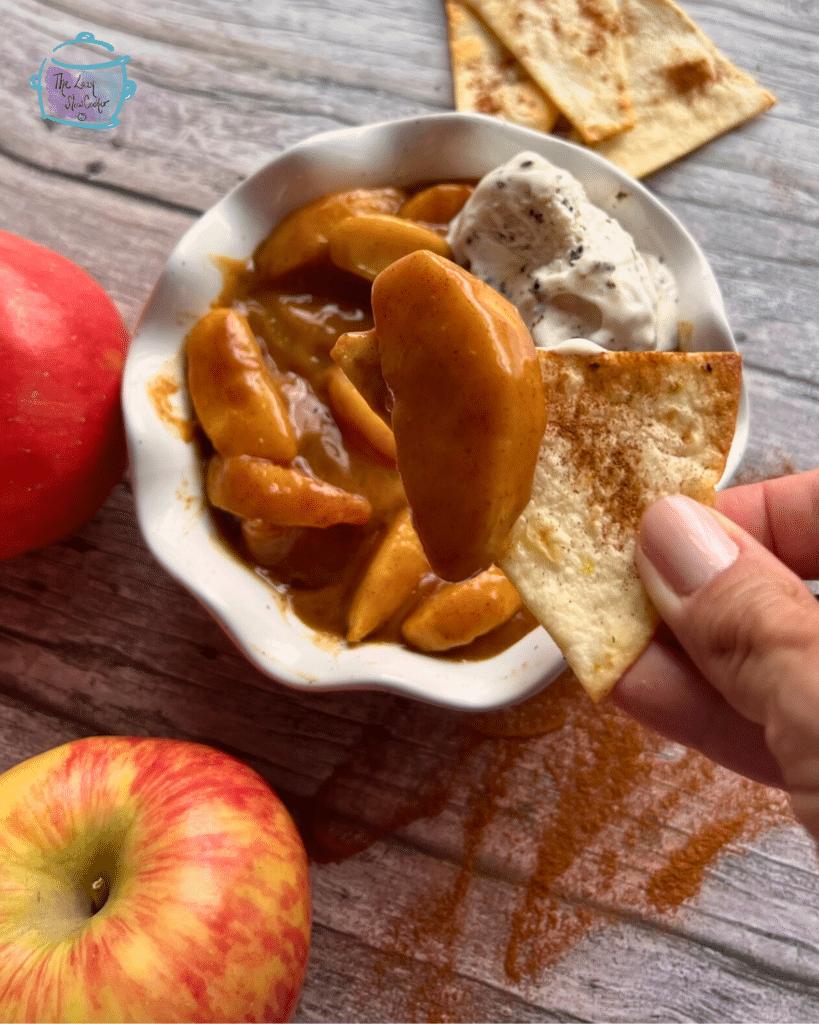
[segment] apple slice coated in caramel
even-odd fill
[[[362,496],[345,491],[296,469],[279,465],[268,460],[245,455],[226,457],[216,454],[209,461],[206,478],[206,492],[212,504],[243,519],[259,519],[274,526],[297,527],[309,526],[322,528],[340,523],[364,524],[371,514],[371,503]]]
[[[385,534],[356,591],[349,611],[347,639],[354,642],[362,640],[389,619],[410,596],[425,574],[430,573],[430,566],[411,522],[408,509],[402,509]]]
[[[392,420],[397,450],[397,462],[416,529],[433,570],[445,580],[463,580],[494,563],[504,549],[510,528],[528,501],[545,420],[540,373],[534,344],[516,309],[498,293],[444,257],[422,250],[407,255],[384,270],[373,283],[372,302],[383,376],[393,397]]]
[[[331,261],[338,267],[371,281],[382,271],[408,253],[423,249],[429,250],[452,259],[452,250],[446,239],[429,228],[404,218],[383,214],[372,214],[349,217],[340,222],[329,234],[328,242]]]
[[[513,585],[498,567],[491,567],[468,580],[447,584],[426,598],[407,616],[402,625],[402,636],[412,646],[425,652],[439,652],[463,646],[503,624],[522,607],[522,600]]]
[[[259,273],[268,279],[274,279],[301,267],[318,261],[327,254],[329,236],[334,227],[344,219],[352,216],[381,213],[395,214],[406,198],[404,193],[398,189],[388,188],[358,189],[324,196],[294,210],[274,229],[255,254],[255,264]]]
[[[218,308],[208,313],[194,326],[186,340],[189,390],[199,422],[218,452],[227,456],[246,454],[289,463],[297,454],[297,441],[289,419],[287,407],[276,382],[265,362],[261,347],[244,317],[232,309]]]

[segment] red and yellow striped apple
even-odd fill
[[[0,776],[0,1020],[61,1021],[265,1021],[290,1019],[304,979],[310,936],[310,893],[307,860],[298,832],[284,806],[261,777],[242,762],[206,746],[177,740],[94,737],[71,742],[25,761]]]

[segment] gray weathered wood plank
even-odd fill
[[[662,914],[645,899],[646,882],[666,852],[695,835],[697,815],[720,814],[721,775],[692,797],[689,811],[666,815],[650,843],[638,827],[649,804],[673,791],[667,765],[652,747],[650,774],[554,887],[568,913],[591,913],[595,922],[562,955],[516,980],[504,967],[511,929],[548,830],[556,789],[545,760],[554,736],[476,745],[465,716],[378,694],[315,695],[290,691],[260,677],[194,599],[157,567],[140,537],[126,480],[89,525],[68,541],[0,565],[0,769],[76,736],[107,732],[177,736],[212,743],[246,758],[282,794],[312,847],[329,831],[352,848],[336,863],[314,862],[315,924],[311,965],[297,1020],[797,1020],[819,1016],[819,876],[813,845],[793,823],[730,844],[712,866],[699,892],[674,913]],[[105,286],[132,327],[168,254],[195,217],[268,157],[320,130],[448,109],[452,101],[443,8],[439,0],[337,0],[110,4],[0,0],[0,96],[0,224],[55,249],[82,265]],[[646,183],[678,214],[705,250],[720,283],[745,362],[752,407],[751,437],[740,477],[755,478],[819,464],[816,425],[819,403],[819,9],[813,0],[682,0],[685,8],[727,53],[779,96],[774,110],[652,176]],[[27,79],[54,45],[86,29],[132,56],[128,71],[139,87],[114,130],[94,133],[43,121]],[[508,758],[507,790],[495,799],[467,877],[468,838],[477,800],[499,754]],[[595,891],[588,881],[615,850],[617,884]],[[434,906],[454,907],[436,935],[420,926]],[[537,941],[547,943],[548,923],[531,917]],[[558,735],[566,745],[583,739],[569,728]]]

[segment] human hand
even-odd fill
[[[679,495],[652,504],[643,519],[635,564],[651,598],[667,624],[615,687],[611,697],[622,709],[647,726],[677,742],[696,748],[713,760],[755,780],[787,790],[796,816],[819,839],[819,603],[801,580],[819,578],[819,469],[727,490],[718,494],[715,512]]]

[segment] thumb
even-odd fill
[[[819,828],[819,604],[802,581],[756,540],[720,514],[682,495],[656,501],[644,515],[635,558],[638,569],[653,603],[699,670],[738,713],[763,727],[767,743],[794,798],[794,809],[807,825],[805,815],[814,817]]]

